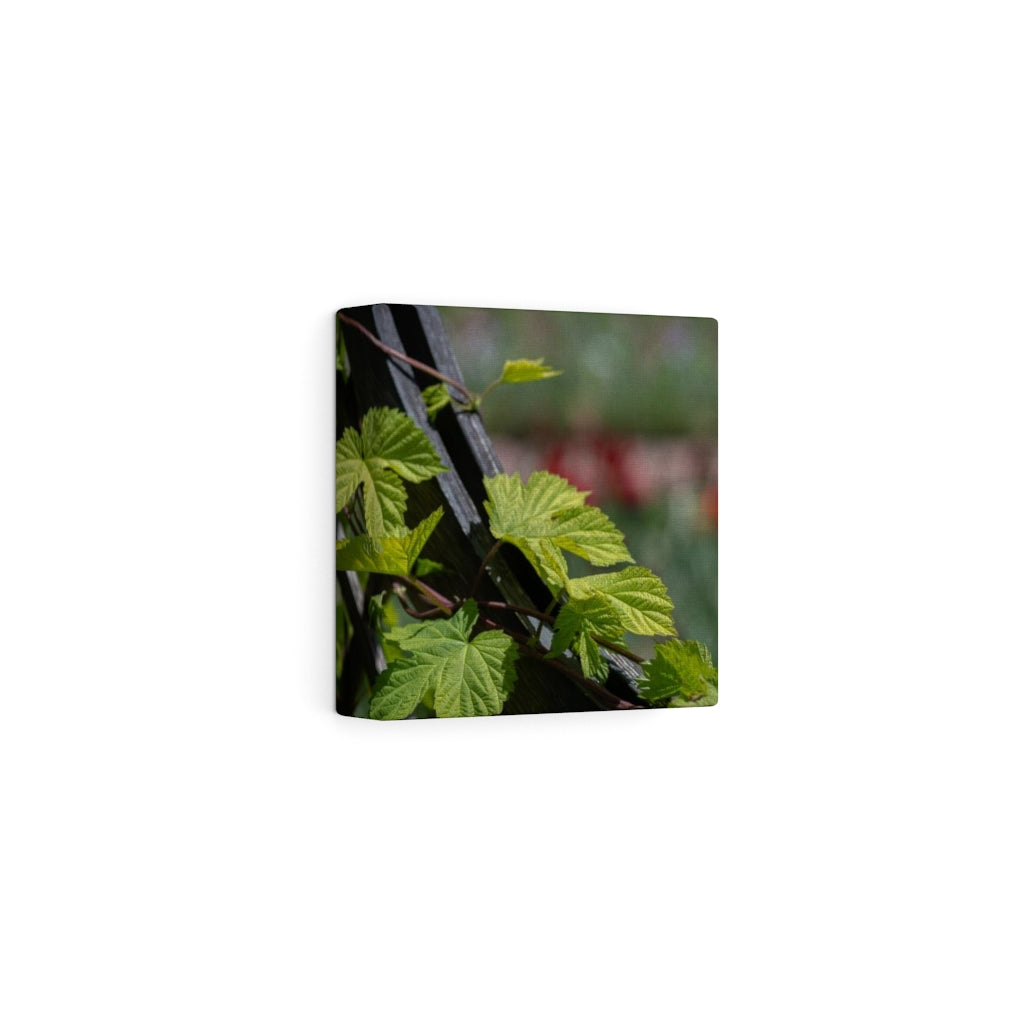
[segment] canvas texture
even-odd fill
[[[342,716],[389,721],[586,711],[675,709],[713,706],[718,700],[717,557],[717,322],[710,318],[381,304],[338,310],[336,353],[336,708]]]

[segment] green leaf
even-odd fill
[[[387,592],[370,595],[367,605],[367,614],[371,627],[378,632],[382,632],[387,629],[398,626],[398,617],[393,603],[389,599],[391,595]]]
[[[640,635],[655,635],[674,636],[676,632],[671,616],[673,605],[662,580],[650,570],[640,566],[628,566],[614,573],[597,574],[568,581],[566,589],[571,598],[581,599],[596,593],[607,600],[620,619],[626,631]]]
[[[451,397],[446,385],[441,383],[426,387],[423,391],[422,396],[430,420],[432,423],[437,414],[451,402]]]
[[[571,643],[579,657],[584,674],[596,678],[602,682],[607,678],[609,666],[600,653],[597,638],[614,642],[620,638],[624,631],[619,615],[602,596],[592,595],[579,599],[570,597],[560,610],[555,623],[555,632],[551,650],[552,655],[562,654]]]
[[[364,511],[367,533],[371,536],[376,537],[405,528],[404,518],[406,509],[407,497],[405,489],[397,475],[389,470],[374,464],[368,464],[363,478],[364,496]]]
[[[514,665],[517,655],[513,640],[500,630],[487,630],[470,639],[470,634],[478,616],[478,606],[470,599],[448,620],[417,623],[390,631],[384,639],[402,649],[403,656],[388,667],[378,680],[370,704],[370,717],[376,719],[400,719],[408,717],[422,701],[431,702],[438,717],[462,717],[499,714],[515,681]]]
[[[369,409],[363,419],[361,434],[351,427],[346,428],[336,446],[336,509],[339,513],[362,484],[366,530],[374,539],[387,534],[400,534],[405,528],[406,492],[401,480],[420,482],[446,471],[427,437],[407,415],[392,407],[377,407]]]
[[[428,438],[409,416],[392,407],[376,407],[368,410],[362,421],[362,434],[364,457],[368,463],[392,470],[405,480],[416,482],[422,482],[446,471]]]
[[[655,646],[655,658],[643,664],[643,675],[638,681],[640,693],[650,701],[659,703],[666,702],[672,707],[701,706],[715,705],[718,698],[717,672],[707,647],[699,641],[674,639]]]
[[[376,537],[365,535],[337,542],[336,569],[383,573],[391,575],[408,575],[413,573],[420,552],[442,516],[444,510],[439,507],[412,530],[406,529],[401,533]]]
[[[400,530],[405,527],[406,491],[397,474],[377,461],[364,457],[364,442],[352,427],[346,429],[336,446],[336,504],[338,513],[350,500],[362,484],[365,520],[368,533],[372,536],[380,536],[387,532]]]
[[[580,492],[562,477],[541,471],[533,473],[524,486],[518,474],[500,474],[483,480],[489,498],[484,503],[489,516],[491,533],[497,538],[519,547],[552,591],[557,594],[568,582],[568,568],[562,551],[569,551],[596,565],[606,565],[633,560],[625,546],[623,535],[603,512],[584,503],[588,492]]]
[[[349,427],[344,430],[342,438],[336,443],[336,511],[340,512],[348,503],[362,481],[365,468],[362,458],[362,445],[358,432],[353,428]]]
[[[502,383],[520,383],[546,379],[560,375],[562,371],[553,369],[545,364],[542,358],[536,359],[519,359],[505,362],[502,374],[500,379]]]
[[[448,571],[448,567],[444,564],[430,559],[421,557],[416,562],[412,573],[419,579]]]

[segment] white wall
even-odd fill
[[[2,567],[2,1016],[12,1021],[795,1021],[1020,1020],[1020,779],[1018,419],[1020,167],[1012,102],[1022,83],[1005,4],[711,5],[360,5],[187,3],[168,9],[104,2],[25,6],[1,35],[6,118],[5,319],[0,395],[5,485]],[[386,725],[339,719],[332,713],[332,314],[338,306],[376,300],[702,315],[721,321],[721,705],[706,711]]]

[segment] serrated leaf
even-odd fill
[[[428,438],[409,416],[394,408],[385,406],[370,408],[362,420],[362,435],[364,458],[370,464],[376,464],[391,470],[407,481],[421,482],[446,471]]]
[[[639,566],[628,566],[616,572],[600,574],[569,580],[566,588],[570,597],[580,599],[596,593],[607,600],[621,620],[626,631],[640,635],[653,635],[674,636],[676,632],[672,619],[673,604],[661,579],[649,569]]]
[[[336,510],[340,512],[362,484],[365,522],[367,531],[371,536],[378,537],[388,532],[400,531],[405,528],[404,517],[407,499],[404,486],[396,473],[379,462],[364,456],[364,442],[352,427],[346,429],[336,445]]]
[[[391,631],[384,639],[402,649],[403,656],[387,668],[378,679],[370,704],[370,717],[377,719],[407,718],[421,701],[431,702],[438,717],[462,717],[499,714],[515,680],[514,666],[517,654],[513,640],[500,630],[487,630],[470,639],[471,632],[478,616],[478,606],[470,599],[448,620],[417,623]]]
[[[365,466],[362,457],[362,445],[358,432],[353,428],[349,427],[344,430],[342,438],[336,443],[336,511],[340,512],[348,503],[362,482]]]
[[[505,362],[501,378],[501,383],[519,383],[546,379],[560,375],[563,371],[554,369],[546,365],[541,357],[537,359],[518,359]]]
[[[406,492],[401,480],[420,482],[446,471],[427,437],[407,415],[392,407],[377,407],[369,409],[363,419],[361,434],[351,427],[346,428],[336,446],[336,503],[338,513],[349,501],[362,484],[366,530],[371,537],[400,533],[405,529]]]
[[[443,508],[438,508],[411,531],[406,529],[403,533],[375,537],[368,535],[361,535],[352,539],[337,542],[336,568],[340,570],[366,571],[392,575],[408,575],[413,572],[420,552],[442,516]]]
[[[640,693],[651,702],[667,702],[671,707],[704,706],[714,705],[718,698],[717,671],[707,647],[699,641],[675,639],[655,645],[655,659],[644,663],[642,676],[638,681]]]
[[[451,403],[451,397],[446,385],[441,383],[426,387],[421,394],[429,417],[432,423],[438,412]]]
[[[553,655],[562,654],[570,644],[579,656],[584,674],[603,682],[607,678],[609,665],[601,656],[597,640],[599,638],[613,642],[622,637],[624,630],[619,616],[609,603],[599,595],[590,595],[579,599],[570,597],[560,610],[555,623],[555,631],[551,649]]]
[[[405,489],[401,481],[393,471],[369,462],[363,480],[364,490],[363,494],[365,523],[367,532],[371,537],[379,537],[405,528],[405,516],[407,497]]]
[[[489,517],[491,533],[497,538],[519,547],[552,591],[558,593],[568,583],[568,568],[562,551],[569,551],[596,565],[606,565],[633,560],[625,546],[623,535],[605,514],[595,507],[585,505],[586,492],[579,491],[562,477],[542,471],[533,473],[524,486],[518,474],[500,474],[483,480],[489,498],[484,503]]]

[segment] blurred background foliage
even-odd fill
[[[674,603],[676,623],[680,636],[705,641],[717,662],[717,321],[705,318],[438,307],[468,387],[477,393],[500,375],[505,359],[541,357],[564,374],[542,382],[498,387],[487,399],[481,413],[506,471],[527,474],[539,468],[559,473],[587,491],[623,532],[635,560],[662,575]],[[642,637],[633,644],[638,653],[650,657],[654,644]],[[582,563],[574,568],[578,574],[597,571]]]

